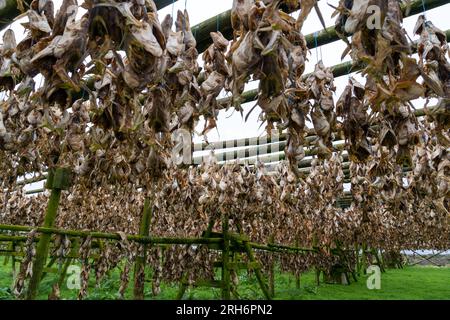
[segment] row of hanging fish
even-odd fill
[[[267,122],[269,132],[275,125],[288,131],[287,156],[294,168],[304,156],[306,125],[311,122],[317,135],[315,146],[320,158],[329,158],[333,151],[334,132],[341,129],[353,160],[365,161],[372,155],[371,126],[380,124],[382,145],[398,146],[397,161],[409,158],[410,148],[417,140],[418,132],[409,102],[417,97],[439,97],[439,112],[432,113],[440,129],[448,129],[448,48],[444,34],[421,16],[415,29],[420,38],[418,45],[419,64],[411,56],[413,47],[401,26],[403,14],[397,1],[339,2],[336,29],[348,43],[346,35],[352,34],[349,50],[355,64],[365,63],[366,85],[361,85],[352,80],[335,107],[332,71],[319,62],[310,78],[302,77],[307,59],[307,46],[300,29],[308,13],[318,5],[316,1],[254,1],[234,1],[231,16],[235,39],[230,42],[219,32],[211,33],[212,43],[203,54],[203,72],[197,61],[199,56],[187,12],[178,12],[173,30],[174,17],[168,15],[160,23],[154,2],[109,2],[87,1],[80,6],[87,11],[77,20],[78,4],[73,0],[65,0],[55,16],[52,1],[33,1],[27,14],[29,22],[23,24],[28,31],[24,40],[17,44],[12,30],[5,31],[2,48],[2,69],[0,84],[3,89],[13,93],[4,101],[0,118],[1,149],[22,154],[23,172],[33,172],[43,163],[47,167],[58,164],[77,167],[80,174],[86,174],[101,166],[105,166],[103,172],[118,171],[114,178],[126,177],[135,170],[138,175],[145,168],[160,167],[161,148],[170,148],[170,142],[159,140],[157,133],[183,128],[193,131],[201,114],[206,118],[203,134],[215,127],[219,108],[217,98],[222,91],[232,93],[232,105],[241,111],[241,96],[248,80],[259,80],[257,103],[263,111],[259,120]],[[366,7],[371,4],[378,4],[383,12],[380,30],[372,30],[367,25]],[[38,73],[44,77],[44,84],[37,89],[33,79]],[[297,21],[286,12],[284,8],[301,10]],[[112,159],[123,168],[116,169],[106,166]],[[354,98],[349,94],[357,85],[359,93]],[[81,96],[88,101],[72,101]],[[419,76],[425,80],[423,84],[418,82]],[[345,120],[340,124],[337,115]]]
[[[116,267],[119,261],[133,262],[140,249],[137,244],[126,240],[125,234],[137,234],[139,227],[144,198],[151,194],[153,205],[153,211],[150,235],[158,237],[201,237],[211,221],[215,221],[212,229],[220,232],[223,215],[230,218],[230,229],[234,232],[243,232],[252,242],[265,243],[274,242],[279,244],[309,248],[318,246],[319,252],[292,257],[288,255],[277,257],[283,261],[283,269],[294,272],[299,265],[303,271],[315,266],[329,271],[340,259],[329,251],[338,247],[351,248],[360,243],[365,243],[371,248],[394,250],[401,248],[443,249],[448,248],[449,225],[445,202],[449,195],[448,172],[450,168],[448,154],[431,139],[421,144],[414,156],[419,160],[407,178],[407,186],[402,183],[402,171],[395,167],[385,174],[385,183],[370,183],[368,168],[359,164],[350,164],[355,204],[345,210],[338,207],[338,200],[344,193],[345,165],[341,156],[334,155],[328,160],[314,160],[308,179],[299,182],[287,162],[280,164],[273,175],[267,175],[263,166],[253,168],[234,165],[220,166],[212,160],[201,167],[185,170],[174,167],[147,193],[121,186],[99,189],[88,194],[80,187],[63,193],[63,200],[56,222],[57,228],[90,230],[117,233],[123,237],[119,244],[106,242],[102,248],[94,247],[87,239],[79,249],[80,258],[84,261],[92,254],[100,256],[94,265],[83,262],[84,273],[79,297],[83,299],[88,293],[89,267],[95,270],[96,283],[100,282],[107,271]],[[189,284],[198,279],[212,278],[213,263],[218,259],[217,254],[201,246],[171,246],[162,253],[155,247],[148,252],[149,266],[158,271],[152,282],[154,294],[158,294],[160,281],[180,281],[187,273]],[[37,226],[41,224],[48,194],[30,198],[17,192],[7,203],[6,210],[0,214],[0,222]],[[69,254],[72,244],[63,238],[55,240],[53,249],[63,260]],[[121,294],[127,286],[129,270],[123,267],[121,274]],[[17,293],[21,292],[23,277],[27,277],[27,259],[17,283]],[[266,269],[270,266],[270,260],[261,255],[261,262]],[[25,249],[32,254],[34,240]]]

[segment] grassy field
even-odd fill
[[[294,277],[288,274],[277,274],[275,283],[276,293],[276,299],[289,300],[345,300],[352,299],[377,300],[432,299],[437,300],[450,299],[450,268],[424,267],[408,267],[400,270],[389,270],[381,275],[381,290],[368,290],[366,284],[366,276],[360,277],[358,282],[353,282],[348,286],[340,285],[323,284],[315,286],[314,276],[312,272],[303,274],[301,278],[301,289],[296,289]],[[94,281],[95,277],[92,273],[90,286],[87,299],[101,300],[106,299],[118,299],[118,291],[120,284],[119,271],[115,271],[109,277],[105,277],[96,289]],[[245,272],[240,277],[240,283],[238,289],[238,293],[241,299],[263,299],[255,278],[248,278]],[[13,299],[10,289],[11,281],[11,273],[10,264],[4,266],[3,257],[0,261],[0,299]],[[188,290],[185,295],[184,299],[220,299],[220,291],[216,289],[197,288]],[[153,299],[173,299],[176,295],[178,287],[176,284],[161,284],[162,293]],[[49,273],[42,282],[39,299],[46,299],[57,276]],[[68,290],[65,285],[61,290],[61,299],[76,299],[77,290]],[[132,297],[132,275],[126,295],[128,299]],[[151,298],[151,284],[146,285],[146,297]]]

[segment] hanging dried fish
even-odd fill
[[[336,104],[336,111],[337,115],[343,118],[343,129],[344,135],[347,140],[349,154],[352,160],[356,162],[365,162],[372,153],[371,146],[368,137],[368,132],[370,125],[369,120],[369,116],[367,112],[368,108],[364,101],[364,95],[365,91],[363,86],[351,77],[347,86]]]

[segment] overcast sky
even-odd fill
[[[258,136],[264,134],[264,126],[260,128],[260,124],[258,120],[260,109],[256,108],[245,123],[240,114],[232,110],[220,112],[218,126],[218,130],[211,131],[208,135],[208,141],[211,142],[215,141]],[[183,10],[186,6],[190,16],[191,26],[199,23],[211,17],[230,9],[232,5],[232,0],[181,0],[159,11],[160,15],[159,17],[161,21],[166,14],[176,13],[178,9]],[[332,66],[341,62],[340,57],[346,46],[341,40],[328,45],[323,46],[317,50],[311,49],[305,73],[312,71],[317,60],[317,55],[321,56],[326,66]],[[439,29],[446,30],[450,28],[450,4],[438,8],[427,11],[427,18],[431,20]],[[304,35],[320,31],[322,27],[315,11],[312,11],[303,28]],[[334,25],[334,21],[331,17],[333,10],[327,3],[334,5],[338,4],[339,0],[331,0],[327,1],[321,0],[319,5],[328,27]],[[412,32],[418,15],[405,18],[404,26],[412,39],[417,39],[417,37],[413,37]],[[337,99],[347,83],[348,75],[335,79],[337,90],[335,99]],[[18,39],[22,38],[24,33],[20,23],[26,21],[26,19],[22,19],[10,25]],[[244,115],[253,107],[254,102],[244,105]],[[256,87],[258,83],[254,82],[247,85],[246,90],[251,89]],[[59,0],[55,0],[55,8],[60,7],[61,1]],[[203,123],[200,122],[197,128],[199,132],[203,127]],[[196,142],[201,141],[203,139],[196,137]],[[420,107],[421,102],[415,104]],[[296,17],[297,13],[292,14]]]

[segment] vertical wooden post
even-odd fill
[[[364,244],[363,242],[362,247],[361,264],[362,274],[365,275],[367,271],[367,258],[366,253],[367,247],[365,243]]]
[[[55,255],[53,258],[52,256],[49,262],[46,267],[48,269],[50,269],[54,264],[57,260],[58,259]],[[46,277],[47,273],[48,272],[43,272],[41,279],[41,281]]]
[[[32,300],[36,298],[39,284],[42,278],[43,271],[46,261],[48,254],[51,234],[42,234],[38,243],[36,251],[36,257],[33,266],[33,273],[29,283],[27,295],[27,299]],[[61,189],[53,189],[51,193],[43,226],[46,227],[53,227],[55,221],[61,193]]]
[[[315,281],[317,286],[321,285],[320,284],[320,273],[321,273],[320,269],[316,266],[315,267]],[[312,238],[313,248],[317,249],[316,253],[320,252],[320,250],[318,250],[318,242],[316,234],[313,234],[313,240]]]
[[[142,244],[143,248],[143,252],[142,255],[138,255],[136,258],[134,273],[134,300],[143,300],[144,298],[145,267],[147,246],[146,244]],[[146,198],[144,204],[143,215],[141,221],[139,235],[142,236],[148,236],[149,234],[152,213],[152,209],[149,198]]]
[[[248,257],[249,261],[255,263],[257,262],[255,258],[251,247],[248,241],[244,235],[243,229],[241,224],[237,221],[237,226],[238,230],[242,237],[243,245]],[[260,286],[261,290],[262,290],[264,295],[267,300],[271,300],[272,298],[270,294],[269,290],[264,281],[264,279],[260,269],[260,267],[256,268],[253,269],[253,270]]]
[[[381,270],[382,272],[386,272],[385,265],[383,258],[383,254],[381,248],[378,252],[377,250],[377,255],[379,258],[379,259],[381,266]]]
[[[14,286],[16,279],[17,274],[16,269],[16,258],[14,254],[11,258],[12,266],[12,275],[13,281],[11,285],[11,289],[14,289]],[[16,247],[15,242],[12,242],[12,251],[13,253],[16,251]],[[7,261],[5,258],[5,263],[6,265]],[[8,258],[7,256],[6,258]]]
[[[275,296],[275,272],[274,263],[272,262],[270,266],[269,275],[269,292],[272,298],[273,297]]]
[[[68,258],[67,258],[60,273],[58,280],[58,287],[61,288],[62,288],[63,283],[67,273],[67,271],[69,267],[74,259],[70,257]],[[73,240],[73,241],[71,250],[69,254],[73,256],[75,256],[79,249],[79,239],[77,238]]]
[[[372,249],[372,253],[375,257],[377,263],[379,267],[381,272],[385,272],[383,265],[379,256],[378,250],[374,248]]]
[[[222,260],[222,300],[230,300],[231,298],[230,272],[229,267],[230,250],[229,233],[228,235],[229,229],[229,218],[227,214],[223,216],[222,225],[222,230],[224,242],[223,241]]]
[[[180,286],[175,299],[180,301],[183,297],[185,292],[188,287],[187,281],[188,279],[188,274],[184,273],[181,280]],[[207,229],[204,234],[202,238],[209,238],[211,235],[215,223],[215,219],[210,217]]]
[[[52,190],[49,200],[43,225],[45,227],[53,227],[55,222],[61,194],[61,190],[68,189],[70,182],[70,173],[68,169],[59,168],[54,171],[50,170],[47,180],[46,187]],[[49,251],[49,247],[51,238],[51,234],[44,233],[46,234],[41,234],[36,250],[36,256],[33,265],[33,272],[28,287],[26,298],[29,300],[35,299],[38,293],[38,288],[42,277],[43,271]]]
[[[301,288],[301,276],[300,272],[296,272],[295,275],[295,280],[296,288],[299,289]],[[299,247],[299,243],[297,239],[295,242],[296,247]]]
[[[301,287],[301,275],[300,273],[296,273],[295,278],[296,276],[296,282],[295,280],[296,288],[296,289],[300,289]]]
[[[320,284],[320,276],[321,270],[317,267],[315,267],[315,275],[316,285],[319,286]]]
[[[262,290],[264,295],[267,300],[271,300],[272,298],[268,289],[265,283],[264,284],[264,279],[262,274],[260,268],[255,268],[254,271],[259,284],[261,289]],[[250,262],[256,262],[251,246],[249,245],[248,241],[244,240],[243,242],[249,258]]]
[[[273,258],[270,265],[269,274],[269,292],[272,298],[273,297],[275,296],[275,264]],[[270,243],[273,244],[274,242],[274,238],[273,234],[270,238]]]
[[[357,244],[355,244],[355,248],[356,262],[356,271],[359,277],[360,275],[361,277],[361,268],[360,259],[359,250],[360,252],[359,245]]]

